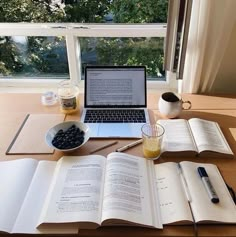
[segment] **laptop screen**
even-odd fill
[[[123,107],[124,108],[131,108],[146,107],[146,70],[145,66],[87,66],[85,69],[85,107],[102,108],[104,107],[109,108]]]

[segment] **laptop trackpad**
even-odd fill
[[[131,124],[119,123],[113,124],[115,123],[108,124],[110,123],[103,123],[99,125],[98,134],[99,137],[140,137],[141,133],[140,128],[134,128]]]

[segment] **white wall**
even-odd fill
[[[225,53],[215,80],[212,90],[213,93],[218,94],[236,94],[236,23],[235,23],[233,31],[226,51]]]

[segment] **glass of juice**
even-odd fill
[[[141,131],[142,131],[143,147],[143,154],[145,158],[154,160],[159,158],[161,153],[161,146],[165,130],[164,131],[164,127],[157,123],[153,124],[148,123],[143,125]]]

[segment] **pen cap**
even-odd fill
[[[208,175],[204,167],[198,167],[197,169],[200,176],[201,177],[208,177]]]

